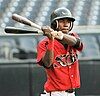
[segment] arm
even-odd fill
[[[73,46],[77,43],[77,39],[73,36],[66,34],[64,34],[63,37],[62,41],[65,45],[66,44]]]
[[[64,45],[67,44],[71,46],[72,46],[78,50],[82,51],[83,48],[83,44],[77,34],[76,35],[75,34],[70,35],[70,34],[65,34],[65,33],[63,33],[60,31],[58,32],[58,31],[54,31],[50,33],[54,36],[54,38],[58,39],[60,43],[62,43]],[[75,36],[74,36],[75,35]]]
[[[45,33],[43,34],[49,38],[49,39],[46,52],[45,53],[42,59],[42,61],[44,65],[43,66],[47,67],[45,68],[50,68],[51,67],[53,63],[54,54],[53,50],[54,52],[54,38],[51,33],[53,31],[50,27],[46,26],[48,27],[42,27],[42,31]]]
[[[74,33],[73,35],[65,34],[63,37],[62,42],[64,42],[64,44],[67,44],[74,47],[75,48],[79,51],[82,51],[83,47],[83,43],[82,42],[76,33],[76,36]]]
[[[45,67],[50,68],[53,63],[54,54],[53,49],[54,51],[54,40],[52,40],[50,39],[48,44],[47,49],[44,56],[43,55],[42,61]]]

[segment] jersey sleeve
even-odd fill
[[[37,47],[37,62],[39,65],[43,65],[42,64],[41,60],[44,55],[46,51],[46,42],[39,42],[38,46]]]

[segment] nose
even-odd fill
[[[70,23],[66,20],[64,20],[64,26],[68,27],[68,23]]]

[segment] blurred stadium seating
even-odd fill
[[[33,21],[39,23],[37,24],[43,25],[48,24],[49,26],[49,18],[50,14],[55,8],[60,7],[66,7],[71,10],[71,11],[75,17],[76,19],[75,24],[78,25],[100,25],[100,18],[99,20],[100,14],[100,0],[0,0],[0,23],[1,27],[2,27],[10,25],[15,26],[16,22],[12,21],[11,19],[11,15],[14,13],[16,13],[24,16]],[[47,17],[48,19],[48,20],[46,19]]]
[[[22,27],[27,27],[27,26],[14,21],[14,20],[11,19],[12,14],[15,13],[19,14],[23,16],[40,25],[49,25],[50,23],[49,19],[50,15],[51,12],[55,9],[59,7],[66,7],[71,10],[72,13],[76,19],[75,23],[73,23],[77,26],[96,26],[100,25],[100,0],[0,0],[0,23],[1,29],[5,28],[7,26]],[[44,36],[39,36],[36,38],[29,36],[29,38],[27,37],[23,38],[23,37],[16,39],[15,37],[15,39],[12,37],[6,37],[9,38],[11,42],[14,42],[16,43],[16,40],[19,40],[17,43],[21,44],[20,48],[15,44],[14,43],[13,44],[9,43],[9,46],[6,44],[5,46],[11,47],[12,48],[13,46],[13,50],[11,49],[9,49],[11,52],[12,52],[10,57],[5,56],[7,57],[5,58],[19,58],[20,55],[18,55],[19,53],[19,49],[22,49],[21,51],[22,51],[28,54],[29,53],[32,55],[28,55],[27,59],[32,58],[33,54],[35,53],[36,56],[36,46],[38,42]],[[86,34],[81,34],[81,32],[80,31],[80,35],[85,45],[85,47],[84,51],[80,54],[79,53],[79,58],[83,57],[85,58],[89,57],[91,58],[96,57],[100,57],[100,29],[98,34],[88,34],[84,32]],[[3,55],[2,50],[1,51],[3,45],[0,42],[0,59]],[[1,35],[0,39],[3,43],[4,45],[6,42],[4,37],[4,41],[2,41],[2,37]],[[6,52],[5,55],[8,53],[5,51]],[[34,59],[36,57],[35,55]],[[9,41],[8,39],[7,42]],[[90,31],[92,31],[91,29]],[[1,31],[0,33],[2,33]],[[13,40],[11,39],[13,38]]]

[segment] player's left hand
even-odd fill
[[[50,39],[54,38],[53,37],[51,33],[51,32],[55,31],[53,29],[48,26],[42,26],[42,28],[41,28],[45,36],[46,36]]]

